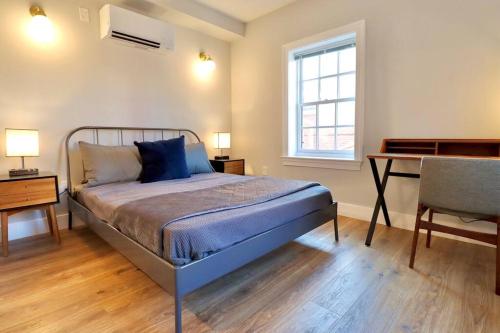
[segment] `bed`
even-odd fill
[[[338,242],[337,204],[333,201],[329,190],[319,184],[301,181],[281,180],[269,177],[251,177],[216,173],[196,174],[186,179],[171,180],[145,184],[135,181],[114,183],[92,187],[81,187],[75,179],[75,171],[78,167],[78,154],[74,152],[74,138],[83,132],[90,133],[91,141],[99,144],[104,137],[114,137],[113,145],[125,145],[126,133],[134,133],[134,140],[152,140],[181,135],[189,136],[194,142],[200,142],[198,134],[186,129],[111,127],[86,127],[76,128],[66,137],[69,226],[71,230],[73,213],[79,217],[97,234],[125,256],[175,298],[175,332],[182,332],[182,298],[190,292],[248,263],[329,221],[333,221],[335,238]]]

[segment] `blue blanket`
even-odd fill
[[[169,224],[192,217],[261,204],[270,201],[319,185],[317,183],[293,180],[283,180],[270,177],[249,177],[240,181],[197,190],[174,193],[169,193],[132,201],[119,206],[114,212],[110,223],[126,235],[135,240],[156,254],[162,256],[164,246],[163,241],[163,231]]]

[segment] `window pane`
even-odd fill
[[[321,100],[329,100],[336,99],[337,97],[337,77],[333,77],[329,78],[321,79],[321,90],[320,94]]]
[[[317,129],[314,128],[310,129],[303,129],[302,132],[302,149],[314,150],[315,149],[316,137],[316,130]]]
[[[321,55],[320,64],[320,75],[322,76],[326,76],[330,75],[337,74],[337,65],[338,52],[331,52],[329,53],[323,54]]]
[[[354,150],[354,127],[340,127],[342,128],[337,128],[336,138],[336,142],[337,150]]]
[[[342,102],[338,103],[338,125],[353,125],[354,127],[355,121],[355,103],[354,101],[350,101],[348,102]],[[321,112],[320,115],[321,117]]]
[[[302,116],[302,126],[305,127],[315,127],[316,125],[316,106],[312,105],[314,106],[305,106],[303,107]]]
[[[320,104],[319,107],[319,117],[318,122],[319,126],[334,126],[335,124],[335,105],[334,103],[331,103],[327,104]]]
[[[355,97],[355,90],[356,86],[355,79],[355,74],[348,74],[350,75],[345,75],[339,76],[339,98],[348,98]]]
[[[351,48],[350,48],[339,51],[339,72],[342,73],[350,71],[355,71],[356,69],[356,48],[355,47]]]
[[[308,103],[306,102],[311,102],[318,101],[318,80],[316,79],[317,80],[312,80],[303,82],[303,102]]]
[[[317,56],[307,57],[302,59],[302,79],[304,80],[316,78],[319,76],[319,55]]]
[[[335,144],[335,129],[333,128],[321,128],[319,129],[318,130],[319,136],[318,145],[319,145],[318,149],[321,150],[334,150]]]

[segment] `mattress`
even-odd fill
[[[327,188],[318,185],[278,198],[250,206],[224,210],[180,219],[165,226],[162,231],[163,240],[161,252],[162,257],[175,265],[184,265],[194,260],[201,259],[213,253],[284,224],[295,219],[329,206],[333,202],[330,192]],[[88,208],[100,219],[106,222],[111,221],[114,212],[117,208],[130,202],[165,194],[200,190],[224,184],[240,182],[249,177],[219,173],[195,174],[190,178],[142,184],[138,182],[131,182],[115,183],[80,189],[77,194],[77,200]]]

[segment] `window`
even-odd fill
[[[325,167],[339,167],[339,163],[328,163],[328,160],[338,160],[347,161],[347,169],[360,169],[362,139],[363,105],[364,35],[364,22],[359,22],[352,25],[330,31],[284,46],[286,64],[285,83],[285,134],[284,165],[298,165],[306,160],[306,166],[315,166],[313,159],[321,160],[316,166]]]
[[[356,64],[356,48],[354,40],[349,40],[341,45],[332,45],[321,50],[302,54],[296,54],[295,58],[297,66],[297,85],[298,93],[297,107],[299,124],[297,136],[298,140],[297,146],[299,154],[311,154],[322,153],[345,156],[353,155],[354,149],[355,118]]]

